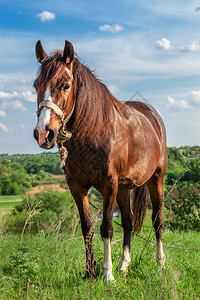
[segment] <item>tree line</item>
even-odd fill
[[[169,161],[164,183],[165,195],[164,205],[165,207],[165,226],[172,230],[200,230],[200,154],[200,147],[194,147],[168,148],[168,157]],[[8,155],[0,155],[0,195],[9,195],[22,194],[33,186],[46,183],[54,183],[52,174],[62,174],[63,172],[60,166],[60,159],[58,153],[40,153],[42,154]],[[55,224],[62,217],[62,212],[66,205],[68,196],[50,192],[52,193],[41,193],[32,197],[26,197],[20,206],[15,208],[5,223],[6,232],[19,232],[29,213],[30,208],[40,204],[39,213],[34,218],[33,226],[31,227],[31,231],[36,232],[39,223],[40,230],[46,223],[50,229],[53,219]],[[94,201],[102,202],[102,198],[98,191],[92,188],[88,196]],[[71,219],[71,215],[67,222]]]
[[[34,154],[18,154],[14,155],[0,154],[0,195],[21,194],[33,186],[43,183],[52,183],[52,174],[63,174],[63,171],[61,167],[59,153],[55,153],[47,152],[48,153]],[[194,185],[199,186],[200,170],[200,146],[190,147],[186,146],[180,148],[168,147],[168,167],[165,178],[165,192],[169,191],[178,177],[180,177],[179,182],[183,186]]]

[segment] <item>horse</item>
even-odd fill
[[[95,277],[95,270],[96,262],[93,249],[92,240],[94,232],[94,226],[91,220],[88,198],[88,192],[92,186],[99,191],[103,198],[103,216],[100,231],[104,246],[104,256],[102,265],[104,282],[115,280],[112,273],[111,244],[113,233],[112,219],[115,202],[119,205],[124,236],[122,253],[119,270],[126,273],[131,262],[130,251],[131,235],[133,230],[137,234],[140,230],[144,219],[148,201],[147,192],[149,191],[152,204],[152,222],[155,230],[157,250],[156,259],[160,266],[164,268],[165,258],[161,235],[163,221],[161,209],[163,200],[163,181],[168,162],[166,142],[166,131],[162,119],[156,110],[148,104],[137,101],[118,101],[90,69],[83,64],[75,53],[73,45],[69,41],[65,41],[64,51],[54,51],[48,56],[39,40],[36,45],[36,56],[40,66],[34,85],[37,92],[38,115],[37,124],[34,130],[34,137],[40,147],[46,149],[52,149],[57,142],[69,188],[78,208],[85,245],[86,253],[86,276]]]

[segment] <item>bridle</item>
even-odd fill
[[[39,116],[39,115],[44,108],[48,109],[52,112],[61,120],[62,124],[62,126],[65,126],[71,117],[74,111],[75,106],[75,102],[74,100],[73,106],[69,114],[65,117],[63,112],[56,104],[49,100],[43,100],[39,105],[37,113],[37,116]]]
[[[61,121],[61,126],[58,133],[56,142],[57,142],[58,147],[61,159],[61,165],[64,166],[65,159],[67,158],[67,154],[68,154],[67,150],[63,145],[64,142],[72,137],[72,133],[66,130],[66,125],[70,119],[74,111],[75,107],[75,102],[74,100],[73,106],[71,110],[67,116],[65,117],[63,112],[56,104],[49,100],[43,100],[39,105],[37,113],[38,118],[39,116],[39,115],[44,108],[49,110],[55,114]]]
[[[60,108],[55,104],[52,101],[48,100],[43,100],[39,105],[37,113],[37,116],[39,116],[39,113],[40,115],[42,109],[44,108],[48,109],[54,113],[61,121],[62,123],[64,120],[64,114]]]

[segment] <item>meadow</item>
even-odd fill
[[[0,299],[97,299],[200,299],[200,251],[190,251],[169,248],[165,248],[166,262],[165,270],[160,269],[157,265],[155,258],[156,254],[156,249],[155,245],[137,237],[133,236],[131,244],[131,256],[132,262],[126,275],[119,273],[118,270],[122,249],[122,228],[114,223],[114,235],[112,245],[113,274],[115,278],[115,282],[104,285],[102,281],[102,271],[101,266],[103,259],[103,244],[100,236],[99,221],[95,223],[95,234],[93,239],[95,255],[97,260],[96,279],[84,279],[85,271],[85,256],[84,243],[78,219],[74,224],[78,225],[71,232],[65,233],[60,232],[54,233],[41,230],[38,234],[28,234],[20,235],[4,234],[0,236]],[[179,247],[196,248],[199,250],[200,240],[200,234],[194,231],[182,232],[163,229],[163,244],[172,245]],[[150,211],[149,209],[140,235],[155,240],[154,234],[151,224]]]
[[[23,198],[23,196],[19,195],[5,195],[7,196],[3,195],[5,196],[0,196],[0,208],[2,213],[2,210],[11,209],[15,207],[16,205],[20,204]]]
[[[171,248],[164,247],[166,258],[165,268],[163,271],[156,263],[156,245],[136,236],[132,236],[131,249],[131,263],[127,275],[118,272],[122,250],[122,240],[123,232],[122,228],[113,222],[114,230],[112,245],[112,254],[114,282],[105,285],[102,280],[103,244],[100,234],[100,222],[95,210],[91,207],[92,215],[95,225],[95,231],[93,242],[95,255],[97,262],[95,279],[84,279],[85,271],[85,248],[81,230],[79,218],[74,201],[69,193],[61,194],[53,190],[47,194],[42,194],[43,184],[60,184],[65,189],[64,180],[54,176],[62,173],[58,154],[53,154],[0,156],[0,300],[8,300],[39,299],[43,300],[86,299],[150,299],[154,300],[167,299],[173,300],[186,299],[200,299],[200,222],[199,218],[200,206],[199,196],[200,187],[199,183],[200,171],[200,147],[168,148],[169,160],[169,165],[165,180],[165,195],[175,188],[170,197],[165,197],[163,239],[164,245],[177,247]],[[151,206],[149,205],[141,233],[143,237],[149,238],[155,242],[155,236],[151,221]],[[22,194],[37,188],[39,193],[35,198],[23,197]],[[94,191],[90,196],[92,201],[98,200],[96,206],[102,205],[102,198]],[[194,250],[184,250],[178,248],[191,248]],[[31,212],[35,212],[30,219]],[[121,222],[119,216],[117,221]]]

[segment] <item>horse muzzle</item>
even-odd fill
[[[36,127],[33,132],[33,135],[39,146],[40,147],[46,149],[52,149],[56,144],[57,137],[58,133],[57,130],[48,129],[48,127],[46,131],[40,132],[36,125]]]

